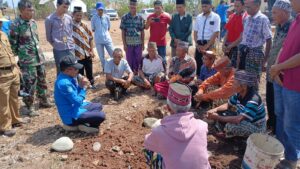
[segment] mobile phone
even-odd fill
[[[154,23],[155,22],[159,22],[160,20],[160,18],[153,18]]]

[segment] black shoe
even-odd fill
[[[116,87],[115,91],[114,92],[114,98],[116,101],[120,99],[121,98],[122,90],[120,87]]]
[[[9,129],[11,130],[7,130],[3,132],[2,131],[2,135],[9,137],[11,137],[15,135],[16,134],[16,130],[14,129]]]

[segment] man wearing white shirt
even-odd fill
[[[196,46],[195,58],[197,65],[197,74],[199,77],[200,73],[200,69],[203,63],[202,60],[203,52],[209,50],[214,47],[215,42],[219,35],[220,29],[220,19],[219,15],[212,11],[212,1],[210,0],[202,0],[201,2],[202,6],[202,10],[203,12],[197,16],[194,26],[194,38]]]

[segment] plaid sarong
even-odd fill
[[[143,151],[146,158],[147,162],[146,161],[147,165],[151,168],[149,169],[163,169],[163,159],[161,155],[152,151],[145,149]]]

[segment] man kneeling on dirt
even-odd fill
[[[237,93],[231,96],[228,102],[222,105],[207,112],[207,118],[213,120],[217,121],[216,127],[219,131],[218,136],[228,138],[237,136],[242,137],[247,137],[253,133],[258,133],[265,132],[266,128],[266,120],[265,118],[266,114],[265,110],[264,105],[261,98],[255,89],[257,76],[254,74],[242,70],[235,73],[235,85],[239,87]]]
[[[209,106],[216,105],[218,106],[224,103],[224,99],[228,100],[227,99],[235,93],[236,91],[234,84],[234,74],[235,70],[234,69],[231,65],[230,59],[228,57],[224,57],[218,60],[217,60],[213,67],[217,72],[216,74],[207,79],[199,86],[198,91],[194,97],[194,98],[202,108],[206,108]]]
[[[63,128],[68,131],[75,131],[79,130],[88,133],[98,133],[100,124],[105,120],[105,114],[101,111],[103,106],[99,103],[92,103],[84,101],[86,98],[86,91],[89,84],[88,79],[82,76],[78,75],[79,70],[83,68],[83,65],[78,63],[74,56],[67,55],[62,58],[60,64],[60,72],[55,83],[54,95],[55,103],[57,107],[60,117],[63,123]]]
[[[133,81],[134,84],[145,89],[150,89],[152,85],[153,85],[159,82],[164,81],[165,77],[165,70],[161,56],[158,55],[157,50],[157,44],[154,42],[149,42],[148,45],[148,49],[147,47],[148,54],[143,57],[138,73],[138,75],[134,76]]]
[[[106,64],[105,63],[105,67],[104,71],[106,75],[106,81],[105,85],[109,90],[111,94],[112,95],[113,95],[115,100],[119,100],[121,96],[122,95],[127,94],[126,90],[130,87],[133,77],[133,73],[128,63],[124,58],[123,60],[123,53],[122,49],[118,48],[116,48],[113,53],[113,58],[108,60]],[[125,72],[127,75],[129,76],[125,76]]]
[[[207,143],[208,124],[199,119],[195,119],[192,112],[188,112],[191,106],[191,102],[192,94],[191,90],[187,85],[179,83],[171,83],[169,87],[167,99],[167,108],[172,115],[163,118],[160,125],[152,130],[150,134],[146,135],[144,145],[146,149],[145,153],[148,165],[152,168],[177,169],[207,169],[211,167],[208,160]]]

